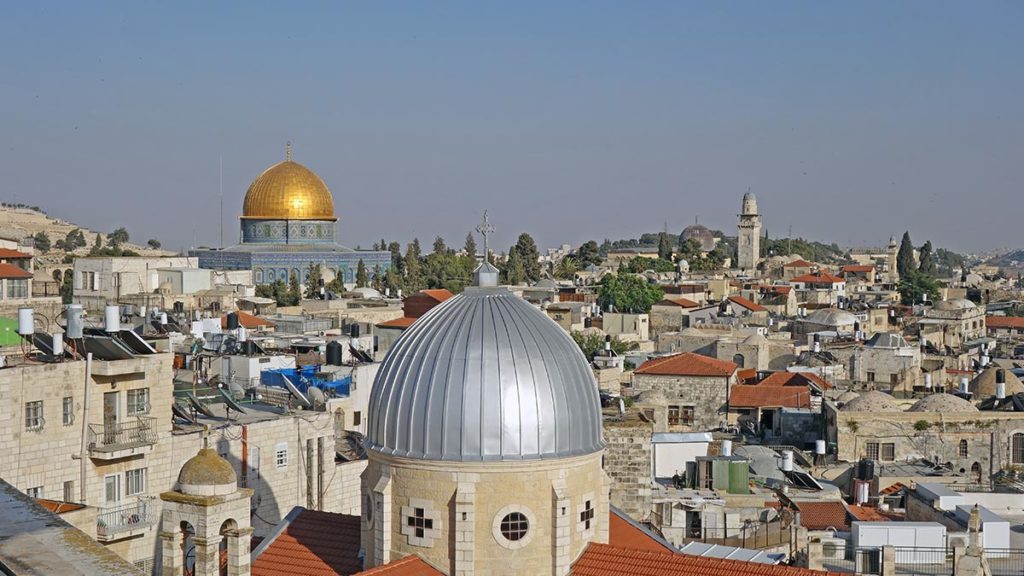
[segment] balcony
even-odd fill
[[[155,515],[151,510],[149,499],[140,499],[136,501],[111,508],[103,508],[98,511],[96,524],[97,540],[101,542],[109,542],[139,535],[150,529],[155,523]]]
[[[153,445],[157,442],[156,419],[151,417],[133,417],[132,419],[122,422],[107,425],[101,424],[89,424],[88,448],[92,459],[113,460],[147,453],[151,451]]]

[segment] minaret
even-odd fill
[[[897,259],[899,247],[893,235],[890,239],[886,252],[887,258],[887,279],[889,283],[895,283],[899,281],[899,277]]]
[[[737,268],[744,272],[755,273],[760,260],[760,252],[761,218],[758,212],[756,197],[749,191],[743,197],[741,214],[739,215],[738,230],[738,257]]]

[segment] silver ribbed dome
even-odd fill
[[[392,346],[379,369],[370,398],[366,448],[386,454],[420,459],[462,461],[516,460],[565,457],[593,453],[604,448],[597,386],[586,359],[572,339],[546,315],[506,289],[469,287],[464,293],[436,307],[411,326]]]

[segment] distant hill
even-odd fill
[[[994,257],[986,261],[987,264],[1002,267],[1024,267],[1024,250],[1017,250],[998,256]]]

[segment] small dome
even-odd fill
[[[972,380],[969,385],[969,391],[972,393],[975,400],[980,400],[991,397],[996,396],[996,374],[1001,368],[994,366],[990,366]],[[1019,378],[1008,369],[1003,369],[1005,377],[1005,392],[1007,396],[1019,393],[1024,393],[1024,385]]]
[[[913,412],[936,412],[953,413],[976,412],[979,410],[968,401],[962,398],[946,393],[937,393],[929,396],[916,402],[908,411]]]
[[[976,308],[975,304],[969,300],[958,298],[956,299],[946,300],[938,302],[934,305],[934,310],[945,311],[968,310]]]
[[[381,299],[382,297],[381,293],[377,290],[369,287],[362,287],[360,288],[355,288],[352,292],[359,294],[361,298],[368,299]]]
[[[399,337],[385,356],[371,390],[365,447],[370,451],[399,457],[449,461],[513,461],[570,457],[598,452],[604,448],[598,389],[588,362],[572,338],[544,313],[504,288],[469,287],[461,294],[430,310]]]
[[[858,321],[856,316],[846,311],[833,308],[823,308],[815,311],[808,316],[806,320],[807,322],[824,326],[836,327],[845,326],[851,326]]]
[[[183,465],[179,473],[178,480],[182,492],[189,494],[206,495],[230,493],[237,489],[237,476],[231,464],[210,448],[203,448]]]
[[[278,220],[336,220],[334,212],[333,197],[329,189],[319,176],[301,164],[291,161],[289,151],[289,159],[268,168],[253,181],[244,197],[242,218]]]
[[[841,410],[847,412],[874,412],[878,413],[891,412],[901,412],[900,407],[893,397],[888,394],[878,391],[869,391],[848,402]]]
[[[848,391],[844,392],[834,399],[835,401],[841,403],[846,404],[856,399],[861,395],[853,391]]]
[[[742,341],[742,344],[749,345],[765,345],[769,344],[769,340],[759,333],[756,332]]]
[[[687,327],[680,332],[680,335],[685,336],[697,337],[701,337],[708,336],[704,332],[697,328],[693,327]]]

